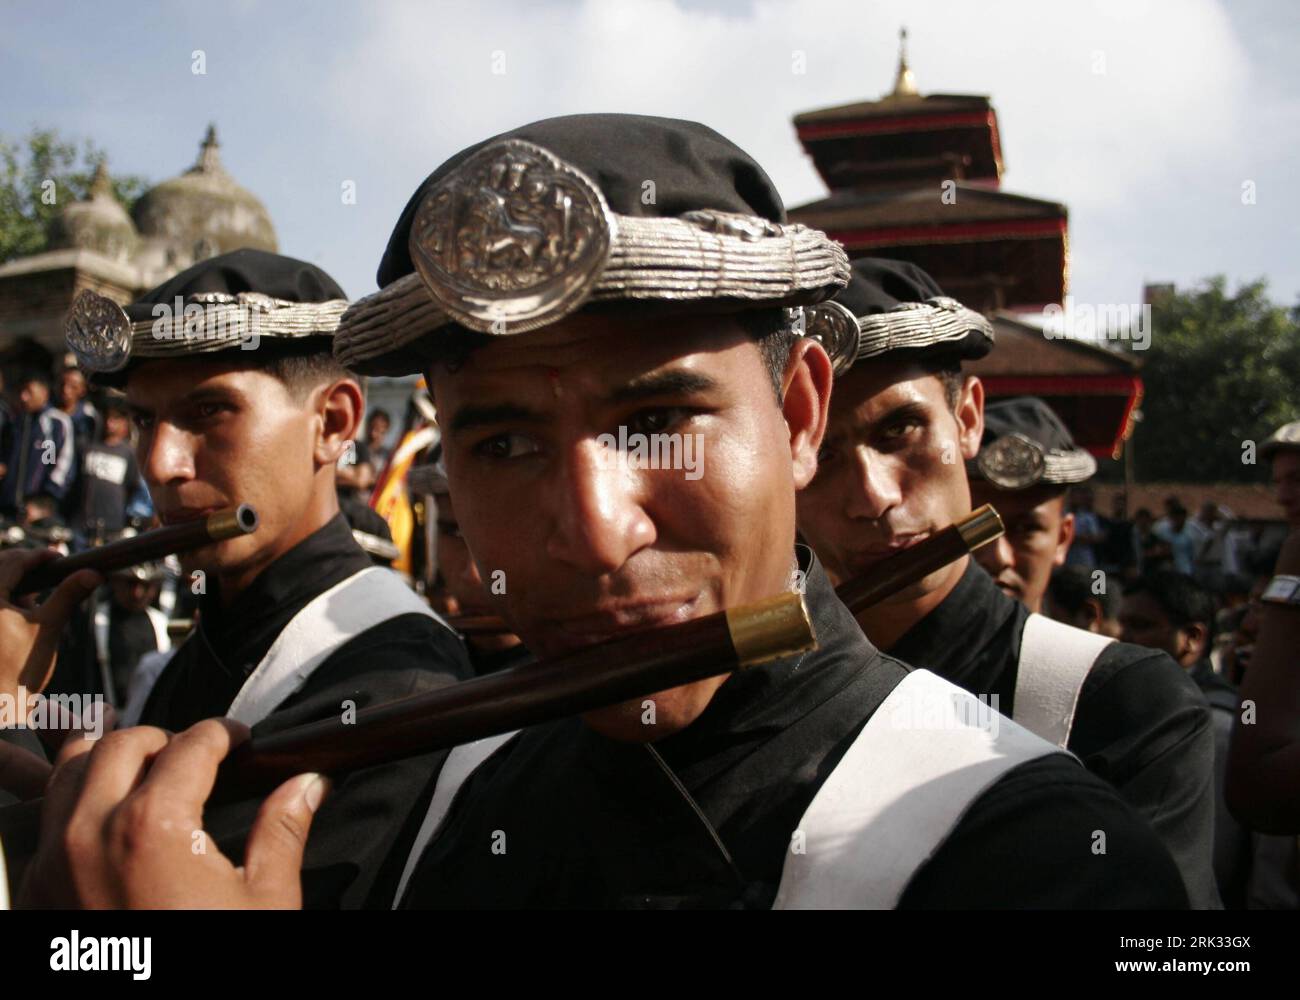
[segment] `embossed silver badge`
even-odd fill
[[[80,366],[91,372],[113,372],[122,369],[128,362],[131,351],[131,323],[124,311],[116,302],[89,290],[83,290],[74,301],[65,324],[65,337],[68,348],[76,355]]]
[[[539,146],[516,138],[492,143],[462,163],[431,188],[419,204],[412,226],[409,245],[414,265],[433,297],[457,323],[479,332],[513,334],[535,329],[560,319],[584,303],[605,267],[615,232],[615,219],[598,188],[586,175]]]
[[[1046,462],[1044,450],[1035,442],[1017,431],[1003,436],[981,450],[976,461],[982,475],[992,484],[1002,489],[1015,490],[1023,489],[1038,483],[1044,475]]]
[[[859,324],[851,311],[839,303],[831,301],[804,309],[806,326],[805,336],[820,342],[826,350],[832,361],[834,374],[839,375],[851,367],[856,359],[859,347]]]

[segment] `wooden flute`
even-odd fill
[[[211,802],[231,801],[264,794],[286,779],[302,772],[342,772],[391,762],[611,705],[812,648],[817,644],[802,594],[786,593],[762,601],[678,624],[633,633],[554,657],[358,711],[354,720],[330,719],[252,738],[236,749],[221,767]],[[957,523],[882,561],[864,578],[844,582],[836,592],[855,615],[1003,534],[1001,519],[987,504]],[[39,800],[0,809],[0,838],[13,864],[35,850]]]
[[[610,705],[816,647],[811,624],[801,594],[788,593],[676,625],[636,632],[577,650],[358,712],[351,723],[330,719],[252,739],[237,749],[223,766],[218,783],[218,798],[241,797],[267,790],[298,772],[352,770],[441,749]],[[1001,519],[988,504],[957,523],[880,562],[866,577],[841,584],[836,593],[855,615],[1003,534]]]
[[[255,531],[258,524],[257,514],[249,504],[241,504],[234,508],[216,512],[203,518],[183,523],[161,527],[39,565],[24,576],[12,592],[15,596],[49,590],[79,570],[90,569],[106,575],[116,570],[164,558],[169,555],[190,551],[210,544]]]

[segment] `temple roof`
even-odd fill
[[[191,263],[236,249],[251,248],[275,252],[278,248],[276,235],[268,213],[260,200],[236,182],[221,163],[215,126],[209,126],[196,163],[181,175],[162,182],[145,193],[136,204],[133,217],[141,235],[153,248],[155,260],[142,262],[148,267],[187,266]]]
[[[114,196],[105,163],[100,159],[92,178],[87,197],[83,200],[71,202],[50,222],[49,245],[53,250],[72,249],[94,250],[113,261],[126,262],[135,250],[138,240],[136,228],[123,207]]]
[[[1066,207],[1060,203],[1005,192],[975,183],[954,181],[952,201],[944,202],[938,186],[900,191],[849,189],[835,191],[825,198],[793,208],[789,213],[791,219],[826,231],[916,225],[947,225],[961,222],[1030,219],[1064,219],[1067,214]]]

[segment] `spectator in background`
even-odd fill
[[[1111,577],[1128,578],[1136,564],[1137,558],[1134,548],[1133,524],[1127,516],[1127,495],[1119,490],[1112,498],[1112,512],[1109,518],[1101,518],[1104,540],[1097,548],[1098,565]]]
[[[96,408],[87,397],[89,389],[85,374],[75,367],[66,367],[60,373],[58,379],[58,407],[72,422],[74,437],[79,453],[97,439],[100,417]]]
[[[1116,638],[1120,635],[1118,614],[1122,592],[1122,586],[1117,575],[1080,566],[1060,566],[1053,572],[1044,602],[1043,613],[1056,620],[1090,632]]]
[[[436,559],[438,578],[430,604],[451,618],[454,628],[458,616],[493,616],[495,610],[490,599],[488,589],[461,533],[451,499],[443,464],[438,460],[429,476],[431,493],[436,507]],[[461,635],[477,677],[518,665],[531,655],[518,637],[503,629],[499,631],[466,632]]]
[[[1136,559],[1136,575],[1141,575],[1167,568],[1171,561],[1171,551],[1169,545],[1156,533],[1154,516],[1148,508],[1141,508],[1134,514],[1133,543]]]
[[[171,649],[167,617],[155,604],[166,573],[162,563],[155,562],[119,569],[109,575],[106,587],[76,612],[65,633],[48,693],[98,693],[119,710],[127,704],[131,680],[141,659],[150,653]]]
[[[1166,504],[1167,518],[1156,524],[1153,530],[1157,536],[1168,545],[1173,568],[1178,572],[1191,576],[1195,574],[1196,558],[1201,538],[1200,532],[1189,525],[1186,508],[1176,499],[1171,498]]]
[[[375,408],[369,415],[366,426],[366,441],[372,466],[376,477],[382,473],[392,453],[392,448],[386,442],[391,426],[391,418],[388,412],[381,408]]]
[[[1199,536],[1195,560],[1195,579],[1212,593],[1218,593],[1223,589],[1224,567],[1229,522],[1223,510],[1213,501],[1207,500],[1202,504],[1197,516],[1189,522],[1189,530]]]
[[[40,372],[32,372],[22,377],[18,385],[21,411],[16,418],[11,432],[8,451],[0,460],[6,472],[0,486],[0,515],[17,516],[22,512],[25,498],[42,493],[59,502],[66,496],[74,477],[76,456],[72,421],[67,415],[50,405],[50,385],[48,377]]]
[[[1211,655],[1218,654],[1217,671],[1232,684],[1239,687],[1243,680],[1252,655],[1258,627],[1258,613],[1254,603],[1267,583],[1266,579],[1256,582],[1252,589],[1253,599],[1223,615],[1220,624],[1223,630],[1216,641],[1214,650]]]
[[[1101,520],[1093,509],[1093,492],[1090,486],[1082,485],[1071,489],[1070,509],[1074,520],[1074,535],[1065,559],[1065,565],[1076,565],[1091,569],[1098,565],[1097,547],[1107,540]]]
[[[1270,462],[1273,487],[1290,527],[1268,581],[1246,618],[1254,618],[1256,637],[1242,685],[1242,697],[1258,708],[1254,718],[1241,720],[1234,734],[1229,775],[1229,799],[1236,814],[1261,829],[1293,835],[1300,834],[1300,725],[1300,664],[1296,663],[1300,642],[1300,420],[1279,427],[1259,448],[1260,457]]]
[[[54,542],[67,541],[67,526],[59,511],[57,501],[48,494],[34,494],[24,498],[22,511],[20,515],[20,523],[32,536]]]
[[[1216,878],[1225,908],[1244,909],[1251,867],[1252,843],[1250,832],[1227,812],[1223,791],[1228,749],[1240,699],[1234,686],[1214,672],[1208,657],[1216,605],[1211,594],[1189,575],[1167,570],[1142,576],[1129,585],[1121,604],[1120,619],[1123,641],[1162,650],[1170,654],[1185,670],[1206,696],[1211,706],[1215,737],[1215,771],[1216,811],[1214,865]]]
[[[1261,457],[1271,462],[1271,479],[1276,498],[1292,531],[1300,529],[1300,420],[1283,426],[1268,439],[1261,448]]]
[[[104,441],[89,446],[82,461],[81,504],[73,524],[79,536],[78,543],[91,544],[104,541],[106,535],[122,531],[127,522],[127,506],[141,478],[130,436],[131,427],[129,413],[124,397],[111,396],[104,403]]]
[[[336,484],[339,503],[345,514],[368,505],[369,497],[376,480],[376,473],[367,443],[358,439],[351,442],[340,457],[336,467]]]

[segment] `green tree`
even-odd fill
[[[36,128],[28,136],[15,140],[0,134],[0,262],[41,252],[48,248],[50,222],[66,204],[86,197],[96,165],[106,156],[90,139],[80,143],[60,136],[55,130]],[[128,211],[150,184],[145,178],[133,175],[111,177],[114,193]]]
[[[1263,279],[1240,287],[1231,295],[1221,275],[1193,289],[1161,297],[1152,305],[1150,346],[1134,355],[1144,363],[1141,373],[1145,386],[1141,420],[1134,434],[1136,474],[1139,481],[1247,482],[1260,480],[1259,466],[1247,464],[1245,442],[1261,442],[1277,427],[1300,416],[1300,307],[1290,310],[1271,303]]]

